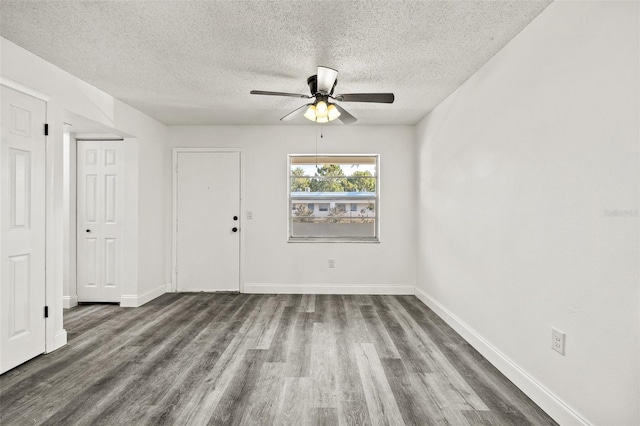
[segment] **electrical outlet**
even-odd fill
[[[335,268],[335,259],[330,259],[329,258],[328,263],[329,268]]]
[[[552,327],[552,343],[551,348],[562,355],[566,354],[565,353],[565,333],[562,332]]]

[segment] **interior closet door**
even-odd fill
[[[6,87],[1,86],[0,208],[0,273],[1,277],[0,298],[0,374],[46,351],[45,350],[45,184],[46,144],[44,129],[46,115],[46,104],[40,100]]]
[[[120,280],[123,263],[122,226],[123,220],[123,162],[121,141],[78,141],[77,155],[77,293],[79,302],[121,302],[121,284]]]

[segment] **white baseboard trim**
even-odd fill
[[[436,300],[420,289],[415,287],[415,296],[431,309],[489,361],[493,365],[537,404],[558,423],[562,425],[573,425],[590,426],[588,421],[540,383],[486,340],[471,327],[450,311]]]
[[[77,306],[78,302],[77,301],[77,296],[63,296],[63,308],[68,309]]]
[[[66,345],[67,343],[67,333],[65,329],[63,329],[63,330],[54,336],[53,348],[50,349],[52,350],[47,350],[47,354],[48,353],[52,352]]]
[[[160,296],[166,292],[166,284],[164,284],[140,296],[136,295],[125,295],[121,296],[120,307],[139,307]]]
[[[405,285],[348,285],[326,284],[314,284],[306,285],[284,284],[244,283],[243,292],[249,294],[324,294],[347,295],[358,295],[362,294],[369,295],[413,295],[415,290],[415,286]]]

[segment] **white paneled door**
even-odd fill
[[[123,163],[121,141],[78,141],[77,152],[77,293],[79,302],[121,302],[121,284],[120,280],[123,263],[122,227],[123,217]]]
[[[45,167],[46,151],[44,129],[46,106],[43,101],[2,86],[1,91],[0,203],[0,273],[1,277],[0,308],[0,374],[44,352],[45,348]]]
[[[240,152],[177,152],[176,205],[176,285],[178,291],[239,291],[240,175]]]

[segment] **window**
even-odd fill
[[[378,242],[378,183],[379,155],[289,155],[289,241],[309,241]]]

